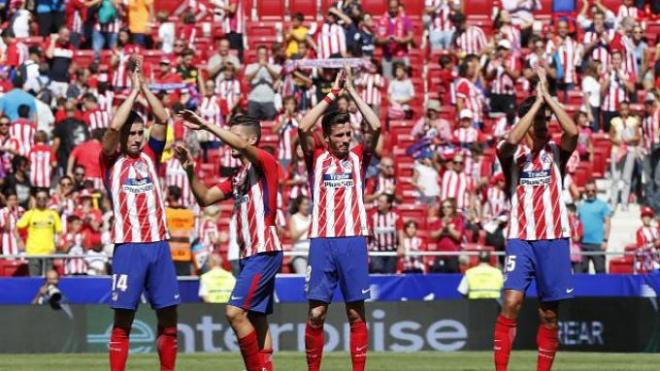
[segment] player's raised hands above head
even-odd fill
[[[208,127],[208,123],[204,119],[194,112],[190,110],[184,110],[182,113],[182,117],[184,121],[184,125],[188,128],[194,130],[203,130]]]
[[[189,151],[183,144],[179,143],[174,148],[174,155],[176,159],[180,161],[181,164],[184,169],[194,165],[194,161]]]

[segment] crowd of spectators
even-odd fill
[[[303,114],[330,91],[338,66],[348,63],[355,67],[356,85],[386,125],[373,162],[369,167],[365,195],[370,211],[372,252],[391,252],[370,258],[372,273],[458,272],[478,261],[457,256],[420,257],[413,253],[425,250],[457,252],[478,248],[503,251],[508,218],[507,188],[493,149],[516,121],[516,103],[536,84],[535,67],[546,70],[552,94],[573,114],[580,129],[579,147],[568,166],[563,197],[570,206],[573,229],[572,260],[577,273],[589,268],[579,251],[607,251],[610,216],[636,202],[642,205],[643,224],[633,242],[642,251],[652,251],[640,270],[658,268],[652,253],[660,247],[657,218],[660,214],[660,35],[647,30],[660,30],[657,2],[624,0],[618,9],[609,9],[599,0],[578,1],[578,11],[560,17],[538,18],[539,0],[498,1],[491,19],[472,20],[467,0],[426,0],[422,14],[408,14],[408,0],[388,0],[384,15],[365,12],[358,0],[337,1],[319,21],[297,12],[273,30],[276,41],[256,45],[251,39],[246,0],[186,1],[172,15],[154,7],[153,0],[83,0],[49,1],[0,0],[0,225],[2,255],[64,253],[72,255],[60,264],[65,274],[106,274],[112,247],[109,230],[113,216],[103,184],[98,159],[104,130],[131,83],[127,75],[132,54],[144,55],[146,80],[168,108],[171,118],[160,183],[167,197],[168,223],[175,232],[174,257],[179,274],[198,274],[208,270],[209,255],[223,254],[212,262],[237,269],[238,252],[228,227],[229,204],[201,210],[194,201],[183,170],[170,151],[175,143],[184,143],[197,158],[205,178],[211,182],[232,174],[240,165],[217,139],[185,130],[178,112],[189,108],[221,126],[233,115],[249,114],[263,121],[263,145],[280,159],[282,174],[278,228],[291,250],[303,253],[308,249],[307,230],[310,223],[310,190],[296,130]],[[362,139],[362,117],[350,99],[339,98],[334,109],[349,112],[356,142]],[[596,182],[586,180],[591,176],[609,179],[609,202],[598,201]],[[285,272],[305,273],[306,261],[303,255],[286,260]],[[45,273],[52,264],[30,259],[29,274]],[[596,272],[606,271],[603,256],[593,258]],[[144,101],[136,109],[149,117]],[[596,162],[610,163],[598,174]]]

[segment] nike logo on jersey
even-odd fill
[[[361,290],[362,294],[366,294],[370,292],[370,288],[366,289],[363,289]]]
[[[574,288],[569,288],[571,289],[566,289],[566,293],[569,294],[573,292],[574,290]]]

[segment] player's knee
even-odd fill
[[[549,309],[545,309],[541,308],[540,310],[539,308],[539,315],[541,324],[548,327],[557,327],[558,323],[558,315],[556,310]]]
[[[507,317],[511,319],[517,319],[519,313],[522,306],[522,300],[515,296],[509,296],[505,295],[503,298],[502,307],[502,313]]]
[[[170,307],[164,308],[157,310],[157,314],[158,322],[159,326],[164,327],[177,327],[177,306],[172,306]]]
[[[322,326],[324,323],[326,316],[327,310],[328,309],[322,306],[318,306],[320,307],[315,307],[310,309],[309,314],[309,320],[313,326]]]
[[[365,318],[364,311],[359,309],[360,308],[347,308],[346,312],[349,323],[353,323],[357,321],[365,321]]]
[[[240,308],[232,306],[233,305],[227,305],[225,311],[225,315],[229,323],[232,324],[247,320],[247,312]]]

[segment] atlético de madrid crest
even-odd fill
[[[342,169],[346,172],[352,172],[353,168],[353,165],[351,161],[345,160],[341,162],[341,165]]]

